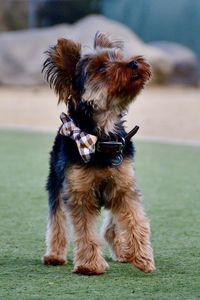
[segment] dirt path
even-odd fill
[[[184,87],[155,87],[147,88],[138,98],[136,102],[132,105],[128,114],[128,129],[136,124],[141,127],[137,135],[138,138],[152,139],[160,139],[184,142],[189,142],[200,143],[200,89]],[[0,127],[8,128],[25,128],[39,130],[55,131],[60,124],[59,115],[64,108],[63,106],[56,107],[56,97],[48,87],[26,88],[14,88],[2,87],[0,90]]]

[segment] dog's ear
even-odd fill
[[[94,49],[98,48],[96,47],[105,48],[116,48],[123,49],[124,45],[122,41],[116,40],[114,41],[110,40],[108,35],[104,33],[97,32],[95,36],[94,43]]]
[[[46,80],[59,96],[58,102],[64,101],[66,102],[70,95],[73,94],[73,81],[75,76],[76,66],[81,56],[81,45],[78,43],[71,40],[65,39],[59,39],[54,47],[52,47],[46,52],[48,57],[44,63],[42,72],[44,72]]]

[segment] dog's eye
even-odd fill
[[[97,70],[97,71],[101,73],[105,71],[105,65],[100,65]]]

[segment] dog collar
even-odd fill
[[[116,137],[117,141],[97,141],[96,146],[96,151],[99,153],[101,153],[108,158],[109,161],[112,166],[118,166],[122,163],[123,159],[123,151],[126,144],[137,132],[139,130],[139,126],[135,126],[124,138],[122,136],[116,135]]]
[[[75,125],[74,121],[69,116],[62,112],[60,118],[63,123],[59,131],[61,135],[68,136],[76,142],[79,153],[85,163],[87,163],[91,160],[95,153],[104,156],[109,161],[112,166],[117,166],[121,164],[123,160],[123,151],[126,144],[137,132],[140,126],[136,126],[124,137],[116,135],[116,141],[108,140],[104,141],[102,140],[98,140],[98,137],[87,133],[83,131]]]
[[[121,138],[121,141],[97,141],[96,146],[96,152],[100,154],[100,155],[103,154],[107,159],[110,163],[110,165],[115,166],[117,166],[121,164],[123,160],[123,150],[125,146],[125,142],[124,138]]]

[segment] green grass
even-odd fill
[[[141,142],[137,142],[136,168],[139,185],[144,195],[145,209],[151,220],[152,234],[152,242],[154,250],[157,270],[152,274],[145,274],[127,264],[112,262],[105,248],[105,256],[111,267],[105,275],[94,277],[80,276],[71,273],[73,255],[70,247],[68,265],[63,267],[51,267],[43,266],[40,261],[45,249],[44,236],[47,218],[47,198],[44,187],[48,170],[48,153],[51,147],[53,139],[53,135],[1,130],[0,135],[0,288],[0,299],[89,299],[195,299],[200,299],[200,176],[200,148],[196,147]]]

